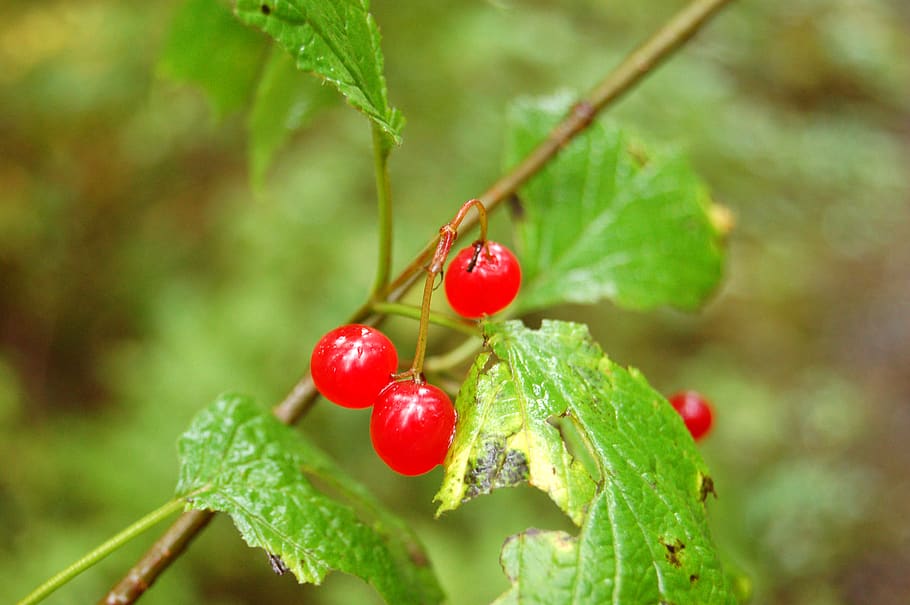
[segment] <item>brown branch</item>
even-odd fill
[[[133,567],[125,577],[100,601],[98,605],[123,605],[134,603],[151,585],[155,580],[185,549],[189,543],[209,522],[214,516],[214,512],[193,510],[183,513]]]
[[[567,117],[551,131],[547,138],[542,142],[522,161],[488,188],[480,198],[488,210],[492,210],[504,201],[554,157],[573,138],[590,125],[596,115],[631,89],[693,36],[731,0],[696,0],[679,12],[638,48],[625,57],[619,65],[585,97],[576,103]],[[414,260],[389,285],[387,292],[394,295],[411,287],[435,250],[436,242],[436,238],[428,242]],[[468,217],[462,224],[462,231],[467,232],[477,224],[477,217]]]
[[[567,117],[552,130],[546,139],[521,162],[487,189],[480,199],[489,211],[498,206],[557,155],[574,137],[589,126],[598,113],[631,89],[700,30],[702,26],[732,0],[696,0],[678,13],[640,47],[628,55],[612,72],[585,97],[575,104]],[[190,511],[183,514],[162,536],[118,584],[100,601],[98,605],[126,605],[135,602],[204,527],[215,513],[207,511]],[[376,297],[385,302],[397,302],[413,285],[432,256],[437,244],[438,237],[430,241],[384,290]],[[284,400],[273,409],[273,413],[285,424],[293,424],[309,410],[317,395],[308,372],[294,387]],[[377,323],[382,317],[373,312],[370,300],[352,315],[350,322]],[[461,232],[469,232],[477,223],[476,215],[463,220]]]

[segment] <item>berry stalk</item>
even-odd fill
[[[400,376],[412,376],[415,380],[420,381],[426,352],[427,339],[430,317],[430,308],[436,277],[442,272],[449,253],[458,236],[458,229],[472,207],[476,210],[480,227],[480,242],[486,242],[487,226],[487,212],[483,203],[478,199],[474,198],[467,201],[461,206],[452,220],[440,228],[435,252],[426,270],[426,275],[421,304],[421,312],[416,349],[413,363],[410,369]]]

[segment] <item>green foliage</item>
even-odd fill
[[[444,482],[437,496],[440,513],[493,489],[527,482],[544,491],[582,529],[576,538],[562,532],[527,531],[506,543],[502,556],[504,568],[514,585],[502,603],[728,603],[735,602],[708,531],[704,503],[714,486],[687,430],[663,397],[651,388],[637,370],[627,370],[610,361],[590,337],[585,325],[544,320],[540,330],[530,330],[517,321],[487,324],[485,330],[491,351],[479,355],[457,400],[459,424],[447,461]]]
[[[199,404],[227,387],[254,393],[264,402],[282,397],[319,334],[359,303],[370,282],[372,180],[358,116],[340,114],[285,149],[286,159],[269,177],[269,200],[250,205],[240,120],[231,114],[214,127],[198,97],[149,78],[174,3],[141,6],[105,0],[77,6],[14,2],[3,5],[0,93],[4,161],[0,163],[0,288],[5,325],[0,376],[0,458],[29,461],[0,472],[0,602],[10,602],[166,496],[176,475],[169,449]],[[716,196],[738,215],[730,279],[707,316],[625,313],[608,305],[560,311],[582,317],[615,359],[634,361],[661,390],[698,386],[719,406],[717,431],[701,446],[721,494],[710,510],[714,537],[753,580],[755,605],[906,601],[907,497],[876,507],[907,475],[892,445],[907,441],[903,424],[879,420],[900,417],[906,400],[906,244],[908,240],[906,102],[910,37],[900,0],[809,0],[796,3],[736,3],[692,43],[611,110],[612,117],[647,140],[681,144]],[[374,3],[395,100],[410,117],[408,144],[395,152],[396,256],[410,255],[460,198],[495,179],[504,106],[514,94],[589,85],[679,3],[657,1],[634,4],[567,5],[488,3]],[[412,518],[455,605],[486,603],[508,586],[494,561],[504,536],[532,526],[566,530],[547,497],[526,488],[499,491],[430,524],[426,510],[438,478],[397,479],[381,471],[366,439],[347,439],[365,420],[319,405],[301,427],[385,502]],[[237,548],[236,532],[224,514],[141,600],[147,604],[264,602],[375,603],[379,597],[357,577],[332,573],[318,589],[273,576],[258,549]],[[94,602],[149,545],[140,540],[67,587],[58,602]],[[414,335],[411,323],[395,319],[386,324],[403,344]],[[849,386],[839,398],[830,386]],[[819,388],[800,387],[811,376]]]
[[[313,0],[295,0],[275,2],[271,0],[237,0],[237,15],[242,21],[265,31],[296,58],[298,69],[310,72],[330,83],[342,93],[351,105],[364,113],[391,139],[398,143],[403,122],[401,114],[389,105],[385,80],[379,30],[369,10],[368,0],[343,0],[336,2]]]
[[[336,96],[329,88],[324,87],[298,70],[292,57],[280,47],[274,46],[260,78],[248,120],[249,140],[248,148],[251,176],[254,186],[261,187],[266,172],[276,153],[294,132],[302,127],[321,109],[332,102]]]
[[[228,512],[247,543],[275,556],[302,582],[320,583],[330,570],[344,571],[367,580],[390,603],[419,605],[439,602],[443,597],[420,544],[409,529],[386,511],[363,488],[343,474],[325,455],[243,396],[224,396],[198,415],[178,443],[182,467],[176,495],[186,498],[190,508]],[[342,497],[350,503],[344,504],[315,488],[314,481]]]
[[[164,74],[176,80],[198,84],[206,91],[216,111],[223,114],[244,107],[249,101],[259,73],[266,42],[254,32],[242,26],[219,0],[187,0],[179,9],[174,19],[162,52],[159,68]]]
[[[718,235],[708,217],[710,202],[705,186],[678,154],[646,156],[641,152],[630,153],[630,141],[617,127],[597,121],[522,189],[523,216],[519,223],[519,252],[525,277],[518,307],[525,311],[564,302],[592,303],[605,298],[632,309],[668,305],[690,309],[699,306],[716,286],[721,276],[722,254]],[[508,166],[516,163],[538,144],[565,114],[569,100],[562,96],[540,101],[523,101],[512,105],[506,157]]]

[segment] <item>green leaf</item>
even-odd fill
[[[320,110],[334,101],[336,97],[335,92],[297,70],[294,59],[280,47],[275,45],[265,66],[255,96],[248,123],[250,136],[249,147],[250,166],[253,183],[257,188],[261,186],[266,172],[277,150],[281,148],[295,131],[303,127]]]
[[[364,113],[396,142],[400,142],[400,131],[404,123],[400,113],[389,105],[384,74],[379,30],[369,11],[369,2],[365,0],[237,0],[236,11],[239,19],[266,32],[296,58],[298,69],[314,74],[330,83],[340,91],[352,106]]]
[[[198,84],[206,91],[217,113],[223,114],[243,107],[250,98],[258,77],[267,41],[238,22],[227,7],[218,0],[187,0],[177,11],[166,40],[159,63],[159,69],[163,75],[178,81]]]
[[[681,419],[664,398],[649,386],[638,371],[614,365],[591,339],[585,325],[545,320],[539,330],[531,330],[514,321],[485,325],[490,351],[480,354],[456,402],[459,418],[457,431],[446,462],[446,473],[438,495],[440,513],[497,488],[527,482],[544,491],[581,528],[577,536],[531,529],[509,540],[502,551],[502,566],[514,584],[499,603],[545,604],[621,602],[625,605],[664,603],[703,605],[736,602],[708,531],[704,501],[713,491],[713,482]]]
[[[326,456],[244,396],[224,396],[198,415],[178,443],[181,465],[177,496],[187,498],[188,508],[228,512],[246,542],[278,557],[300,582],[320,583],[330,570],[338,570],[361,577],[372,585],[388,603],[417,605],[441,602],[442,594],[419,542],[406,526],[385,510],[363,488],[342,474]],[[347,504],[327,495],[326,490],[346,499]]]
[[[722,266],[722,252],[719,237],[709,218],[710,201],[706,188],[679,154],[630,153],[629,140],[617,127],[598,121],[581,134],[519,192],[524,211],[518,223],[518,249],[523,271],[523,289],[517,305],[522,312],[564,302],[593,303],[607,298],[626,308],[645,309],[665,304],[690,309],[701,304],[719,282]],[[537,101],[521,101],[510,109],[506,162],[514,164],[538,144],[567,112],[567,97]]]

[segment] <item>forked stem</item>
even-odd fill
[[[472,207],[476,210],[480,227],[480,242],[486,242],[487,228],[487,212],[483,203],[478,199],[474,198],[467,201],[461,206],[452,220],[440,228],[436,249],[432,259],[426,270],[426,275],[421,304],[421,311],[415,355],[411,368],[399,376],[410,377],[417,381],[422,381],[423,365],[426,353],[427,337],[430,320],[430,306],[437,276],[441,275],[448,256],[454,243],[458,236],[458,229]]]

